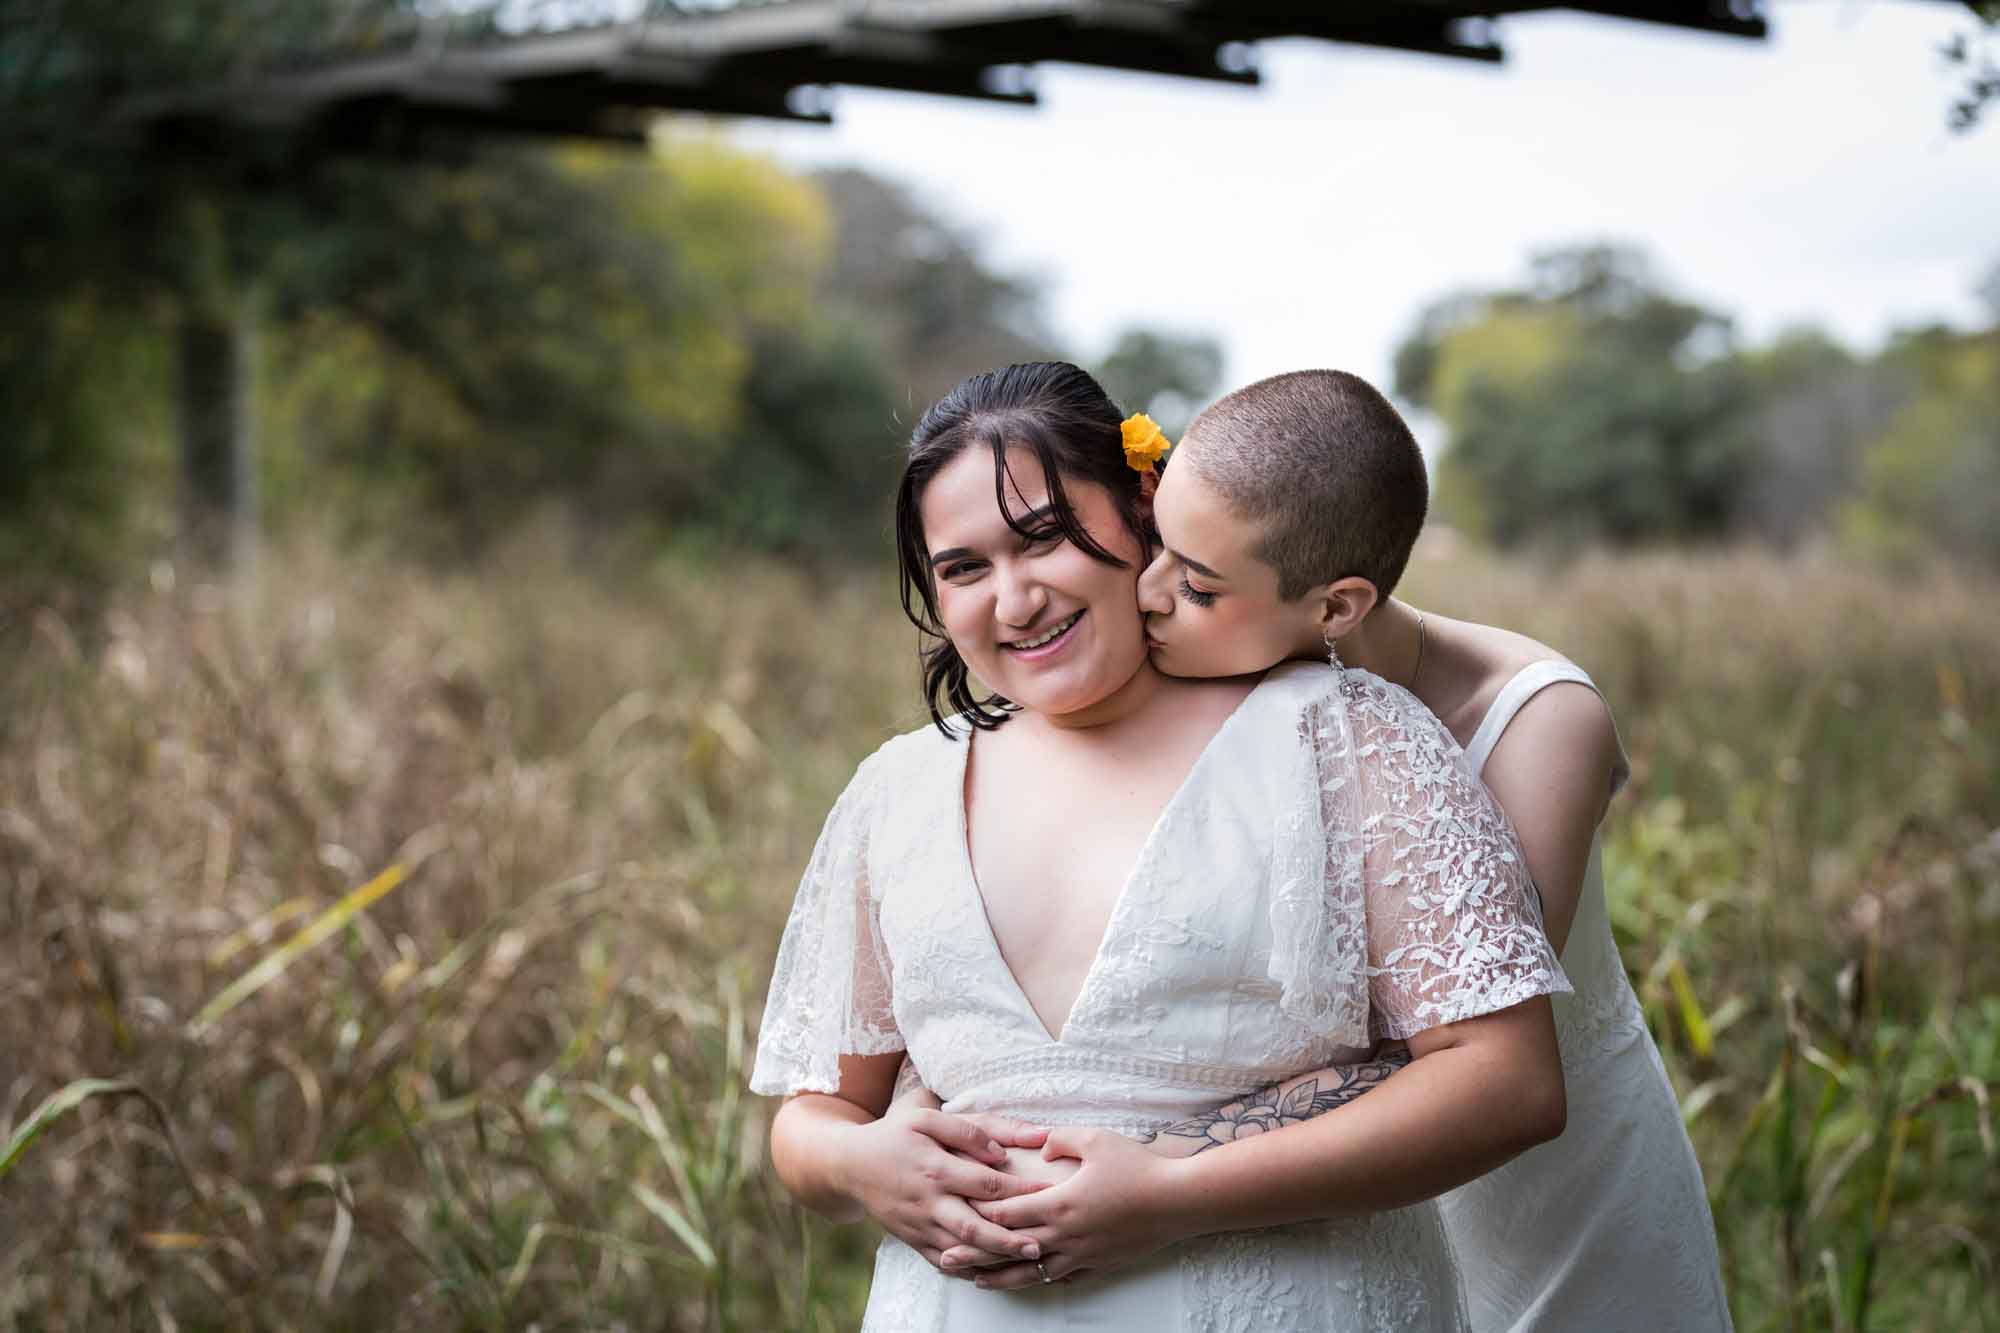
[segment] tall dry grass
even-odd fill
[[[856,760],[887,735],[924,721],[889,577],[760,566],[662,569],[606,585],[528,546],[471,579],[299,550],[267,560],[260,594],[238,606],[163,569],[87,622],[46,611],[12,628],[0,660],[0,1316],[20,1328],[848,1328],[867,1284],[867,1238],[803,1220],[762,1169],[766,1108],[740,1091],[769,956],[819,820]],[[2000,1328],[1990,1284],[2000,1213],[1985,1090],[2000,1073],[2000,585],[1940,570],[1912,579],[1751,555],[1592,560],[1550,569],[1432,553],[1412,574],[1421,603],[1545,636],[1592,669],[1617,705],[1638,772],[1608,831],[1613,916],[1706,1164],[1743,1328]]]

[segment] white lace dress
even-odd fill
[[[837,1089],[839,1054],[905,1050],[950,1112],[996,1111],[1046,1125],[1093,1125],[1135,1135],[1188,1117],[1293,1074],[1364,1057],[1379,1036],[1397,1037],[1567,988],[1543,933],[1512,832],[1448,735],[1408,692],[1350,670],[1351,696],[1326,666],[1288,663],[1268,675],[1217,732],[1159,818],[1127,879],[1067,1022],[1052,1039],[1016,984],[993,939],[968,859],[963,800],[967,744],[927,729],[894,739],[864,763],[828,818],[780,947],[751,1086],[765,1095]],[[1117,1330],[1450,1330],[1464,1327],[1461,1290],[1434,1203],[1387,1213],[1197,1239],[1090,1281],[1016,1293],[988,1292],[938,1274],[898,1240],[882,1242],[864,1326],[870,1333],[1089,1328]]]
[[[1593,841],[1575,920],[1561,959],[1575,992],[1553,1001],[1567,1087],[1568,1117],[1566,1133],[1443,1198],[1445,1221],[1464,1271],[1472,1323],[1475,1332],[1587,1329],[1597,1333],[1710,1333],[1732,1327],[1720,1277],[1714,1228],[1702,1178],[1670,1083],[1623,967],[1608,921],[1599,844]],[[1478,771],[1521,706],[1546,686],[1566,680],[1596,688],[1582,671],[1567,662],[1531,663],[1504,686],[1466,750]],[[1613,790],[1626,778],[1622,755]]]

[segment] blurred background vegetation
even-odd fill
[[[974,238],[895,183],[854,170],[796,174],[697,124],[659,129],[643,149],[466,142],[418,157],[294,160],[279,141],[158,145],[122,130],[115,108],[258,51],[366,34],[366,5],[11,3],[0,26],[0,1141],[0,1319],[17,1328],[850,1328],[867,1284],[869,1239],[804,1218],[761,1168],[767,1109],[741,1091],[771,952],[820,818],[862,753],[923,719],[887,556],[886,500],[900,442],[930,399],[965,373],[1029,355],[1077,354],[1174,433],[1222,385],[1223,349],[1198,331],[1132,327],[1103,349],[1063,348],[1033,278],[995,268]],[[1543,636],[1592,669],[1618,708],[1638,770],[1607,835],[1613,918],[1707,1170],[1741,1328],[1992,1330],[2000,1205],[1989,1097],[2000,1049],[2000,269],[1986,279],[1987,326],[1914,328],[1865,353],[1809,328],[1752,346],[1628,246],[1589,242],[1531,256],[1517,285],[1413,299],[1392,387],[1437,426],[1438,523],[1408,586],[1419,603]]]

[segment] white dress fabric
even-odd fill
[[[1446,1225],[1462,1266],[1474,1333],[1587,1329],[1597,1333],[1711,1333],[1732,1328],[1720,1274],[1714,1227],[1700,1168],[1682,1122],[1676,1097],[1623,967],[1607,917],[1599,842],[1594,837],[1575,918],[1561,960],[1575,991],[1553,1001],[1567,1089],[1567,1131],[1441,1199]],[[1560,681],[1596,688],[1584,672],[1565,661],[1531,663],[1505,685],[1465,750],[1478,772],[1520,707],[1541,690]],[[1628,776],[1623,755],[1609,778],[1614,792]]]
[[[1045,1125],[1090,1125],[1133,1134],[1160,1128],[1297,1073],[1365,1058],[1373,1044],[1568,988],[1546,939],[1514,834],[1448,734],[1409,693],[1362,672],[1290,663],[1269,673],[1216,733],[1158,819],[1126,881],[1070,1015],[1052,1038],[1020,990],[993,939],[968,855],[963,795],[969,744],[929,728],[893,739],[863,764],[826,823],[781,943],[750,1087],[765,1095],[837,1089],[839,1055],[906,1051],[948,1112],[998,1112]],[[882,1242],[863,1328],[870,1333],[977,1333],[981,1330],[1453,1330],[1465,1327],[1461,1289],[1434,1203],[1387,1213],[1200,1238],[1087,1282],[1007,1294],[943,1277],[894,1237]]]

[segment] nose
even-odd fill
[[[1153,615],[1168,616],[1174,612],[1174,598],[1170,582],[1172,557],[1163,549],[1142,573],[1138,582],[1138,596],[1139,608],[1142,612]]]
[[[996,567],[997,589],[995,603],[995,616],[1003,626],[1018,629],[1030,627],[1048,603],[1046,590],[1022,563]]]

